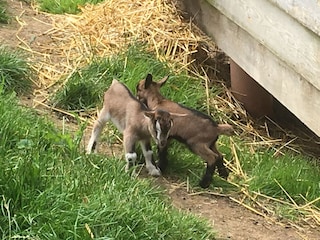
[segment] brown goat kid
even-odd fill
[[[148,73],[146,79],[140,81],[137,86],[137,98],[148,106],[151,110],[160,109],[170,112],[173,112],[181,114],[187,114],[182,118],[173,118],[174,123],[169,133],[169,137],[177,140],[187,145],[191,151],[200,156],[207,164],[206,171],[200,182],[200,186],[207,189],[212,181],[212,176],[217,166],[220,177],[228,178],[228,172],[224,165],[223,157],[216,148],[216,142],[219,135],[233,135],[234,131],[233,127],[228,124],[218,124],[212,120],[209,116],[193,109],[188,108],[165,98],[160,92],[160,88],[164,85],[168,78],[168,76],[157,82],[152,81],[152,75]],[[158,148],[159,160],[158,166],[162,172],[167,166],[167,146],[162,148]]]
[[[134,166],[137,156],[135,150],[135,145],[139,140],[146,163],[146,167],[150,175],[155,176],[161,175],[160,171],[154,164],[152,157],[153,155],[150,142],[152,137],[160,148],[167,144],[167,139],[173,122],[169,113],[161,110],[149,111],[144,104],[140,102],[136,99],[125,85],[114,79],[109,89],[105,92],[103,108],[100,112],[97,120],[95,121],[90,139],[87,148],[87,154],[97,150],[97,140],[103,128],[107,121],[111,120],[120,132],[123,133],[123,142],[125,153],[125,157],[127,162],[126,169],[127,171],[133,164]]]

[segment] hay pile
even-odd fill
[[[88,63],[93,57],[102,56],[109,56],[116,53],[125,48],[131,43],[138,41],[143,43],[147,43],[151,50],[157,53],[158,59],[170,61],[172,64],[179,63],[180,68],[187,68],[193,61],[190,56],[197,51],[197,48],[201,42],[206,42],[209,40],[203,35],[195,34],[192,25],[185,23],[178,14],[175,6],[162,0],[150,1],[136,1],[130,2],[123,0],[109,0],[96,6],[88,5],[81,7],[82,14],[77,15],[51,16],[53,23],[53,28],[44,34],[52,40],[41,46],[41,53],[36,53],[31,49],[29,50],[38,56],[39,61],[34,68],[39,74],[41,85],[47,86],[51,86],[57,82],[62,75],[68,74],[78,67]],[[39,56],[43,56],[42,60]]]
[[[233,97],[225,86],[225,95],[213,99],[209,99],[209,79],[205,66],[193,66],[194,60],[193,55],[201,48],[209,56],[214,57],[216,48],[205,35],[194,26],[184,21],[179,14],[175,6],[166,0],[139,0],[129,2],[125,0],[109,0],[95,6],[89,5],[81,7],[82,14],[76,15],[69,15],[59,16],[47,14],[52,20],[52,28],[43,34],[50,40],[41,43],[35,48],[23,42],[22,47],[33,55],[34,63],[33,68],[38,73],[40,89],[36,91],[36,98],[35,103],[45,105],[48,97],[48,89],[55,85],[59,86],[64,84],[59,81],[62,76],[70,75],[79,67],[87,64],[95,57],[112,55],[122,50],[132,43],[138,41],[149,44],[150,50],[155,52],[160,60],[167,60],[178,71],[185,68],[206,82],[208,99],[207,104],[215,107],[220,111],[237,117],[242,121],[232,121],[244,135],[249,135],[254,140],[254,144],[266,145],[277,150],[280,155],[283,148],[296,149],[291,140],[285,142],[282,138],[273,139],[257,130],[243,108]],[[242,199],[229,198],[257,213],[270,219],[274,212],[262,203],[258,202],[258,198],[264,201],[280,201],[258,193],[249,192],[248,188],[242,187]],[[320,210],[315,208],[311,203],[299,208],[295,203],[283,203],[296,209],[305,211],[305,221],[320,226]],[[233,170],[234,174],[248,180],[247,176],[242,171],[236,151],[234,151],[235,164],[228,163],[229,168]],[[254,207],[245,205],[245,200],[250,200]],[[261,129],[268,133],[268,126],[263,125]],[[234,148],[232,141],[230,146]]]

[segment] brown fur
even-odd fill
[[[152,164],[151,138],[154,138],[158,145],[166,145],[169,131],[172,125],[171,115],[167,112],[162,110],[150,111],[140,102],[136,99],[125,85],[114,79],[109,89],[105,92],[104,99],[104,104],[102,109],[99,114],[98,118],[94,124],[91,137],[88,144],[87,153],[91,153],[92,150],[96,151],[97,145],[97,140],[106,122],[111,120],[121,133],[123,133],[123,144],[126,155],[127,165],[126,169],[128,170],[130,166],[135,164],[136,155],[135,150],[135,145],[139,140],[146,162],[146,166],[150,174],[156,176],[160,175],[160,171]],[[157,134],[156,123],[158,123],[164,131],[160,134]],[[159,139],[157,139],[157,135],[159,135]]]
[[[217,166],[220,176],[227,178],[228,174],[223,162],[223,158],[216,148],[216,142],[219,135],[232,135],[234,131],[233,127],[228,124],[218,124],[212,120],[209,116],[193,109],[188,108],[167,99],[160,94],[160,88],[164,85],[168,78],[168,76],[157,82],[152,81],[152,76],[150,73],[146,79],[140,81],[137,86],[137,98],[144,103],[151,109],[162,109],[166,111],[187,115],[182,118],[177,118],[173,117],[174,124],[170,132],[170,137],[178,140],[184,143],[196,154],[203,158],[203,159],[207,164],[207,170],[200,183],[201,187],[205,188],[209,186],[212,180],[212,174]],[[159,166],[162,171],[164,170],[167,164],[166,152],[168,148],[159,149]]]

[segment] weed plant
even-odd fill
[[[40,8],[43,12],[44,11],[55,14],[65,14],[63,13],[75,14],[80,12],[79,6],[83,6],[88,3],[89,4],[96,4],[100,2],[103,2],[103,0],[57,0],[53,1],[49,0],[37,0],[38,4],[39,2]]]
[[[11,91],[15,91],[17,93],[24,93],[30,90],[32,86],[32,82],[30,78],[31,72],[25,57],[19,52],[15,51],[3,46],[0,46],[0,84],[2,84],[2,88],[7,92]]]
[[[83,125],[75,134],[63,133],[47,120],[39,117],[27,108],[19,107],[14,94],[9,95],[0,90],[0,157],[0,238],[5,239],[19,238],[38,239],[165,239],[214,239],[213,234],[207,224],[191,215],[179,212],[169,205],[161,189],[155,187],[148,178],[144,180],[133,178],[124,172],[124,162],[119,159],[92,155],[84,155],[79,152],[79,146],[83,131]]]

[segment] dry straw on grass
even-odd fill
[[[53,23],[53,27],[45,33],[52,41],[46,42],[35,52],[32,48],[25,47],[39,57],[43,57],[38,64],[34,67],[39,73],[40,80],[42,85],[50,87],[57,82],[62,75],[69,74],[74,69],[89,62],[95,56],[109,56],[116,53],[125,48],[130,44],[136,41],[147,43],[151,50],[157,53],[158,59],[179,63],[180,68],[186,68],[192,61],[190,56],[196,51],[200,42],[208,40],[204,35],[194,34],[190,24],[184,23],[173,5],[162,0],[150,1],[134,1],[130,2],[123,0],[109,0],[97,5],[88,5],[81,7],[82,14],[76,15],[51,16]]]
[[[52,20],[52,28],[43,34],[47,37],[45,42],[38,42],[37,47],[31,47],[21,38],[21,47],[30,52],[36,61],[32,67],[38,73],[41,90],[37,90],[37,96],[36,103],[46,106],[47,90],[55,85],[59,86],[64,83],[58,83],[61,76],[69,76],[80,66],[87,64],[96,56],[109,56],[122,50],[135,41],[145,42],[156,54],[159,59],[169,61],[176,70],[187,69],[206,83],[207,95],[207,104],[216,107],[220,111],[237,117],[240,121],[232,121],[239,131],[253,139],[252,145],[264,145],[275,149],[279,155],[283,148],[298,149],[293,143],[296,139],[292,138],[286,142],[282,138],[274,139],[268,136],[269,129],[268,125],[262,125],[264,135],[254,127],[252,122],[243,108],[233,97],[226,87],[224,95],[214,99],[210,99],[209,88],[210,77],[206,73],[206,67],[201,65],[195,66],[193,56],[204,44],[206,47],[205,52],[212,57],[217,48],[192,24],[183,21],[174,5],[164,0],[142,0],[138,1],[114,0],[109,0],[95,6],[89,5],[81,7],[82,14],[76,15],[66,15],[60,16],[47,14]],[[264,216],[268,219],[272,219],[273,210],[264,205],[266,201],[278,202],[278,200],[258,193],[249,192],[247,188],[242,187],[242,199],[230,198],[258,214]],[[306,221],[313,219],[312,223],[320,226],[320,211],[310,203],[299,207],[294,202],[290,203],[282,202],[282,204],[290,206],[295,209],[301,210],[305,213]],[[231,146],[236,164],[228,163],[229,168],[238,176],[248,180],[241,167],[235,148],[235,144],[231,140]],[[246,199],[252,202],[251,206],[245,204]],[[261,198],[265,200],[263,204],[258,202]],[[53,110],[60,111],[58,108]]]

